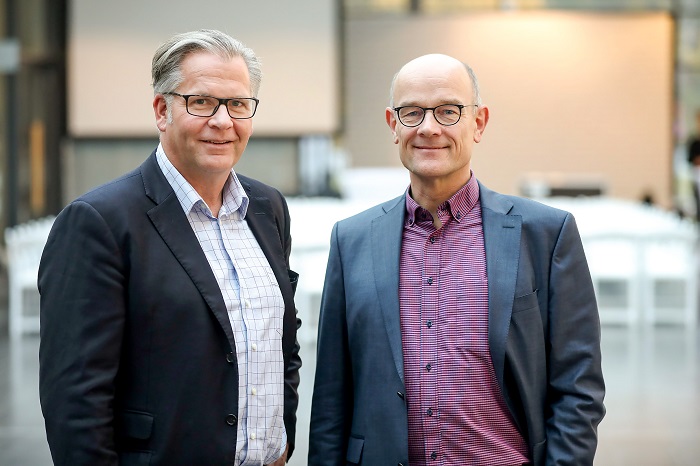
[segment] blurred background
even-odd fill
[[[700,133],[695,114],[700,110],[700,0],[315,0],[235,2],[199,0],[195,3],[160,0],[0,0],[0,228],[5,232],[0,241],[0,465],[51,465],[38,399],[38,303],[35,268],[54,215],[74,197],[139,165],[157,145],[150,81],[150,60],[157,46],[173,34],[199,28],[218,28],[245,42],[262,58],[264,74],[252,140],[236,170],[278,187],[289,198],[294,242],[291,266],[302,274],[296,301],[304,324],[300,334],[303,362],[297,451],[290,465],[305,465],[318,309],[332,223],[379,202],[402,194],[409,183],[384,120],[391,78],[406,61],[426,53],[446,53],[471,64],[479,78],[484,102],[490,107],[491,121],[472,161],[476,176],[493,190],[534,198],[575,213],[596,287],[601,314],[608,414],[601,426],[597,465],[695,465],[700,457],[700,344],[697,337],[698,297],[697,208],[693,193],[695,170],[686,157],[689,142]]]

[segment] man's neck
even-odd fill
[[[470,177],[460,182],[454,182],[448,183],[443,180],[434,179],[426,180],[417,178],[411,175],[411,183],[410,190],[411,196],[416,202],[420,206],[432,214],[434,226],[439,229],[442,225],[437,214],[438,207],[449,199],[464,186],[469,181]]]

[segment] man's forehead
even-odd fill
[[[451,72],[440,73],[433,70],[426,70],[416,73],[408,73],[398,76],[394,89],[394,102],[401,105],[424,104],[438,105],[442,103],[468,103],[472,94],[471,83],[466,73],[462,74],[455,70]]]

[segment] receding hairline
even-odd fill
[[[423,67],[432,63],[440,62],[445,63],[451,63],[465,70],[470,81],[472,89],[472,96],[476,105],[481,105],[480,89],[476,75],[470,65],[446,54],[427,54],[411,60],[402,66],[393,76],[390,87],[390,106],[394,107],[394,91],[396,83],[400,75],[404,72],[418,66]]]

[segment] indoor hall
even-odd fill
[[[696,328],[687,328],[677,325],[603,325],[602,330],[603,367],[607,390],[605,401],[607,413],[599,428],[599,443],[595,466],[694,466],[700,453],[700,339]],[[0,466],[48,466],[52,464],[46,440],[38,396],[38,338],[33,334],[10,340],[5,330],[0,338],[0,457]],[[288,465],[302,466],[306,464],[309,413],[315,363],[315,344],[313,339],[303,339],[302,344],[303,366],[301,370],[300,403],[298,414],[298,441],[296,452]]]
[[[492,189],[533,198],[571,211],[577,219],[596,287],[602,323],[602,345],[607,414],[600,426],[597,465],[695,465],[700,454],[700,347],[698,332],[698,242],[692,193],[693,171],[686,161],[686,143],[694,133],[694,113],[700,106],[700,5],[694,0],[449,0],[301,0],[294,2],[257,1],[227,13],[216,0],[199,1],[206,18],[193,15],[188,2],[123,0],[0,0],[0,226],[17,230],[39,248],[54,215],[74,197],[139,165],[155,146],[148,68],[154,47],[173,32],[198,27],[230,28],[262,56],[265,75],[254,136],[236,170],[277,187],[287,196],[292,214],[293,239],[292,268],[302,273],[296,303],[304,322],[299,335],[302,353],[298,440],[291,466],[305,466],[319,302],[332,222],[402,193],[408,182],[384,122],[389,83],[400,65],[415,55],[437,51],[471,62],[493,116],[474,158],[475,174]],[[9,278],[11,234],[5,233],[0,266],[0,466],[51,465],[38,399],[37,299],[31,273],[14,282]],[[11,295],[19,290],[26,330],[11,331]],[[288,119],[280,109],[305,109]],[[168,10],[169,21],[152,22]]]

